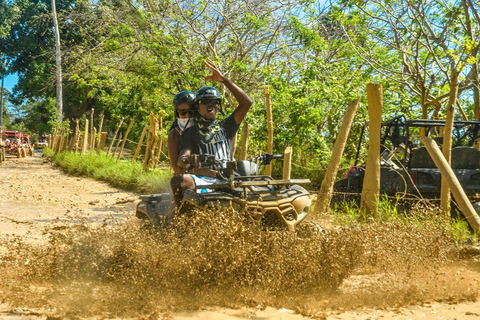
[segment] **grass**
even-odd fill
[[[50,159],[62,169],[62,171],[75,176],[90,177],[100,181],[104,181],[115,187],[127,190],[146,194],[168,192],[169,188],[169,183],[172,173],[170,170],[160,169],[155,169],[148,172],[143,171],[142,164],[133,162],[126,160],[118,160],[103,153],[90,152],[83,155],[78,153],[64,152],[56,154],[51,149],[47,148],[43,150],[43,156]]]
[[[399,198],[390,198],[385,195],[381,197],[378,203],[378,212],[375,216],[366,214],[362,212],[355,201],[343,202],[335,206],[331,213],[334,217],[334,221],[340,225],[350,226],[355,225],[359,226],[371,223],[388,223],[405,225],[409,225],[422,228],[427,225],[435,225],[451,234],[457,244],[474,243],[478,243],[478,235],[474,233],[465,219],[461,218],[453,218],[443,213],[440,208],[419,203],[411,207],[409,206],[400,209]]]

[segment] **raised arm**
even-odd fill
[[[230,91],[232,93],[239,104],[237,108],[234,111],[234,118],[236,123],[240,124],[243,119],[244,119],[252,104],[252,100],[250,98],[245,92],[229,79],[223,76],[221,72],[211,60],[207,59],[205,62],[205,65],[212,70],[212,75],[204,77],[205,79],[209,79],[223,83]]]

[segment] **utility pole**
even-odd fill
[[[62,82],[62,76],[61,59],[60,38],[57,17],[56,9],[55,0],[51,0],[52,8],[52,13],[54,25],[55,32],[56,62],[56,97],[57,115],[57,119],[58,123],[62,123],[63,119],[63,105]]]
[[[0,133],[3,129],[3,107],[4,89],[4,82],[5,74],[4,75],[5,68],[5,56],[2,60],[1,67],[2,75],[1,73],[2,79],[1,83],[0,100]],[[1,140],[1,135],[0,138]]]

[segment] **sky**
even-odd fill
[[[4,82],[4,87],[10,91],[11,92],[13,88],[18,81],[18,76],[15,74],[11,75],[9,75],[5,77]],[[0,84],[1,86],[1,82]]]

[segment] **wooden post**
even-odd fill
[[[122,117],[116,129],[113,137],[108,149],[107,154],[108,155],[110,153],[115,141],[117,135],[120,128],[123,123],[124,119],[124,117]]]
[[[284,152],[284,158],[283,175],[283,179],[290,179],[291,175],[291,166],[292,154],[293,150],[290,146],[286,148]]]
[[[152,164],[154,156],[154,150],[156,143],[158,139],[157,133],[158,129],[158,123],[153,114],[151,111],[150,116],[150,125],[147,140],[147,144],[143,168],[146,172]]]
[[[57,128],[55,128],[52,136],[51,144],[50,148],[54,151],[55,151],[55,146],[57,138]]]
[[[119,159],[122,153],[126,143],[127,138],[132,127],[133,127],[134,119],[131,119],[131,120],[128,127],[124,137],[122,143],[120,150],[119,154],[118,152],[118,158],[116,159]]]
[[[101,150],[102,152],[105,146],[108,133],[106,132],[102,132],[100,136],[99,143],[97,148],[97,152],[98,152]]]
[[[55,153],[59,153],[60,152],[60,148],[63,141],[63,134],[64,130],[62,129],[58,132],[57,133],[57,140],[55,146]]]
[[[246,160],[247,156],[248,148],[248,139],[249,131],[248,124],[246,120],[245,119],[243,123],[242,134],[242,143],[240,155],[239,160]]]
[[[360,210],[366,214],[376,216],[378,213],[378,204],[380,188],[380,145],[381,123],[383,100],[383,90],[381,84],[368,83],[367,88],[368,106],[369,120],[369,144],[368,155],[364,179],[361,199]]]
[[[443,154],[448,164],[452,163],[451,162],[451,158],[452,138],[454,119],[455,113],[455,107],[458,94],[458,81],[459,73],[455,68],[451,74],[449,99],[446,112],[446,117],[444,130],[443,143],[442,147],[443,149]],[[450,209],[451,196],[450,193],[449,184],[442,178],[441,191],[441,202],[440,206],[442,210],[446,213],[448,213]]]
[[[89,149],[91,150],[95,149],[94,144],[95,139],[94,128],[94,108],[91,108],[90,119],[90,132]]]
[[[267,146],[266,153],[273,153],[273,120],[272,111],[271,98],[271,94],[269,90],[267,90],[265,94],[266,94],[266,99],[265,101],[267,117]],[[265,166],[265,175],[270,176],[271,176],[272,172],[272,165],[270,164]],[[285,175],[285,164],[284,166],[284,177]]]
[[[95,143],[97,135],[97,129],[95,128],[93,128],[93,137],[92,135],[90,150],[96,150],[96,143]]]
[[[74,147],[77,142],[78,136],[80,131],[79,128],[79,119],[77,119],[75,120],[76,124],[75,130],[71,141],[70,142],[69,146],[68,147],[69,152],[70,150],[71,152]]]
[[[158,148],[156,154],[156,158],[153,164],[153,168],[155,168],[157,164],[160,159],[161,153],[163,146],[162,129],[163,131],[163,119],[162,114],[163,113],[159,112],[158,119],[159,128],[160,136],[159,134]]]
[[[85,120],[85,128],[84,132],[83,141],[82,145],[81,154],[85,154],[87,150],[88,144],[88,138],[89,124],[89,120]]]
[[[145,125],[145,126],[143,130],[139,141],[132,161],[136,161],[137,158],[140,152],[142,144],[144,139],[149,125]]]
[[[333,194],[333,187],[346,143],[355,114],[359,104],[360,104],[361,98],[359,98],[351,102],[347,108],[338,134],[334,146],[331,158],[324,177],[317,199],[317,204],[315,207],[315,213],[320,214],[327,211]]]
[[[69,134],[67,133],[65,133],[65,137],[63,143],[62,142],[61,152],[63,152],[67,150],[69,142],[69,138],[68,140]]]
[[[117,142],[116,146],[112,154],[112,158],[114,158],[116,153],[117,153],[117,151],[119,148],[119,146],[122,140],[122,133],[120,133],[119,138]]]
[[[442,181],[445,181],[449,186],[459,206],[470,225],[476,233],[480,232],[480,218],[476,212],[464,191],[454,172],[434,140],[428,137],[421,137],[422,142],[425,146],[435,164],[442,174]]]
[[[104,117],[104,112],[102,111],[100,115],[100,122],[98,132],[100,134],[102,133]],[[100,144],[100,140],[99,138],[98,143],[94,144],[96,145],[97,152],[101,149],[99,148]]]

